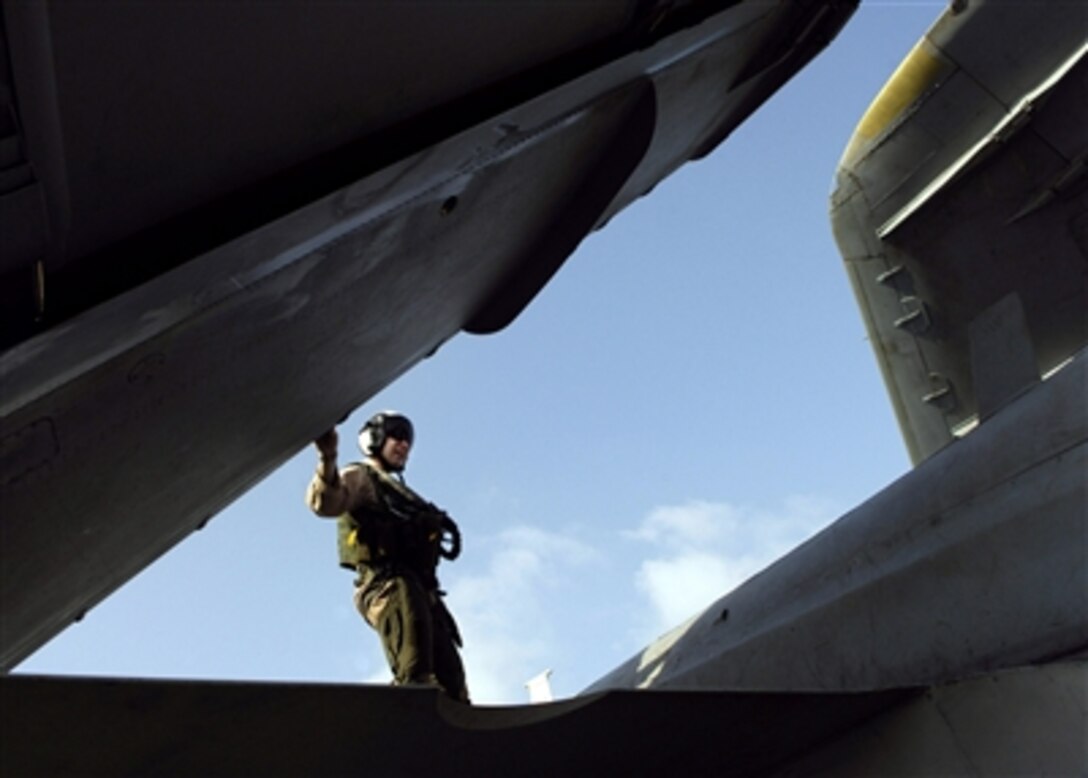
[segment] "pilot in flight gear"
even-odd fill
[[[415,434],[410,421],[397,412],[379,412],[360,429],[359,444],[365,459],[338,470],[336,464],[338,435],[333,428],[314,441],[320,456],[318,469],[307,490],[307,503],[318,516],[338,518],[338,552],[341,566],[358,572],[354,601],[362,617],[377,631],[396,684],[421,684],[441,687],[450,697],[465,702],[469,701],[462,662],[457,649],[462,643],[455,621],[444,604],[435,571],[441,558],[454,559],[460,552],[460,533],[451,518],[407,487],[402,475]]]

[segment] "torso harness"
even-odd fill
[[[461,552],[461,534],[456,524],[445,512],[423,499],[402,482],[367,462],[361,465],[370,479],[379,505],[363,505],[341,516],[338,522],[338,542],[341,567],[356,570],[360,564],[374,567],[386,564],[403,565],[419,574],[424,581],[435,581],[434,572],[441,558],[453,561]]]

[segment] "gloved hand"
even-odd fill
[[[335,461],[337,455],[338,439],[338,434],[335,427],[330,429],[314,440],[314,442],[322,458]]]

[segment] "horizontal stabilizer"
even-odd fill
[[[0,678],[3,734],[0,759],[9,775],[99,774],[120,775],[354,774],[363,775],[650,775],[665,770],[674,774],[752,775],[766,771],[916,693],[911,688],[859,693],[800,693],[612,691],[548,704],[510,707],[471,707],[453,703],[434,690],[358,685],[210,682],[37,677],[16,675]]]

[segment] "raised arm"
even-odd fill
[[[334,427],[316,439],[315,444],[319,454],[319,461],[315,474],[307,488],[306,500],[313,513],[323,517],[337,517],[355,506],[365,485],[365,476],[360,465],[349,465],[340,472],[337,468],[337,455],[338,435]]]

